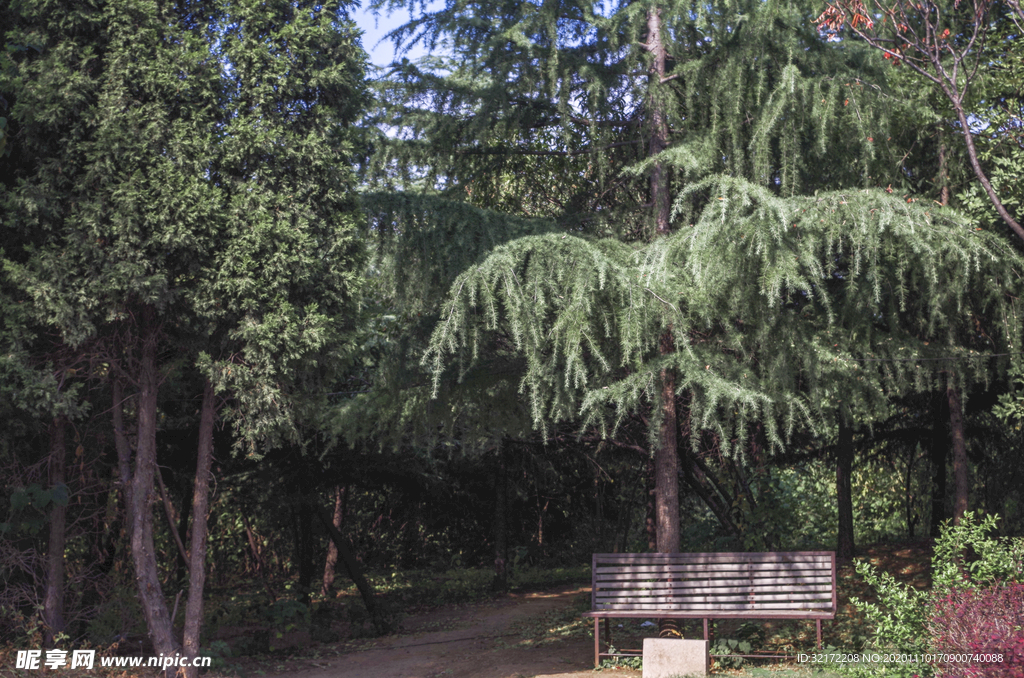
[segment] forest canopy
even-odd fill
[[[969,509],[1002,516],[986,526],[1008,536],[1023,531],[1021,322],[1024,107],[1020,5],[1013,0],[869,5],[859,1],[743,0],[696,5],[665,0],[422,3],[390,0],[372,6],[412,17],[389,36],[399,48],[421,43],[432,54],[371,71],[347,2],[71,0],[0,6],[5,50],[0,58],[0,449],[0,638],[54,646],[62,637],[102,644],[141,626],[156,654],[197,656],[211,620],[206,580],[256,591],[275,620],[334,601],[339,562],[365,606],[351,626],[377,634],[395,629],[393,601],[373,586],[375,574],[484,566],[494,590],[506,590],[516,568],[585,565],[593,552],[829,549],[847,563],[866,542],[937,536],[944,520],[960,524]]]

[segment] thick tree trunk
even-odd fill
[[[670,369],[662,372],[662,392],[661,396],[662,420],[659,433],[659,445],[655,457],[655,485],[656,507],[655,515],[658,553],[675,553],[680,551],[679,495],[679,478],[677,444],[677,417],[675,397],[675,381],[674,374]]]
[[[677,439],[676,380],[674,372],[669,368],[660,373],[661,389],[660,399],[661,417],[657,448],[655,452],[655,514],[657,551],[663,553],[677,553],[680,548],[678,443]],[[647,29],[645,49],[652,55],[648,76],[647,106],[651,124],[649,153],[653,158],[667,148],[669,131],[666,112],[661,90],[666,73],[667,51],[663,40],[661,7],[655,4],[647,12]],[[670,233],[670,201],[668,169],[663,162],[655,162],[651,172],[650,187],[656,233],[663,236]],[[662,334],[659,347],[661,355],[669,355],[675,351],[671,325]],[[681,635],[675,620],[661,619],[659,623],[659,636],[668,637]]]
[[[667,368],[661,372],[661,421],[657,448],[655,452],[655,520],[658,552],[671,553],[679,551],[678,467],[677,442],[677,419],[675,393],[675,373]],[[668,125],[660,90],[666,70],[667,53],[662,34],[662,16],[660,7],[654,6],[647,12],[647,31],[645,47],[652,57],[649,74],[648,107],[651,121],[650,156],[655,156],[668,147]],[[657,234],[664,235],[670,234],[670,202],[667,167],[658,161],[652,169],[650,188]],[[659,348],[662,355],[674,353],[672,331],[670,326],[662,334]]]
[[[854,457],[853,430],[848,419],[849,415],[843,411],[839,412],[839,425],[836,468],[836,484],[838,519],[837,559],[843,562],[852,562],[855,550],[853,510],[852,501],[852,468]]]
[[[322,595],[327,596],[331,593],[335,576],[335,569],[338,558],[338,550],[333,540],[329,540],[328,551],[325,564],[321,591]],[[333,512],[332,523],[336,529],[340,530],[343,524],[344,516],[344,500],[347,489],[339,485],[335,487],[334,495],[334,508]]]
[[[662,19],[661,8],[656,5],[648,10],[647,19],[647,39],[646,48],[652,58],[649,74],[648,99],[648,107],[651,123],[651,131],[649,155],[653,157],[665,150],[668,145],[669,130],[665,106],[660,93],[662,81],[666,74],[667,51],[662,36]],[[661,236],[670,233],[670,198],[668,182],[668,169],[662,162],[656,162],[653,167],[650,181],[651,197],[654,211],[656,232]]]
[[[44,635],[44,646],[50,648],[54,646],[55,636],[63,632],[65,627],[63,615],[64,607],[64,581],[65,577],[64,562],[66,515],[66,501],[54,501],[50,509],[49,532],[47,555],[47,572],[43,607]],[[51,488],[65,485],[65,433],[66,421],[63,416],[58,416],[53,419],[50,429],[49,480]]]
[[[508,551],[507,534],[507,499],[506,495],[507,473],[504,445],[499,444],[497,451],[497,462],[495,471],[494,490],[494,511],[492,527],[492,533],[494,564],[494,577],[492,583],[492,591],[505,591],[508,587],[508,572],[507,555]]]
[[[205,566],[207,546],[210,474],[213,457],[213,433],[216,410],[214,387],[208,381],[205,386],[201,408],[196,472],[192,502],[193,523],[190,547],[190,581],[185,613],[183,638],[184,654],[190,658],[198,657],[203,610],[203,596],[205,581]],[[197,678],[199,668],[190,666],[184,670],[186,678]]]
[[[955,490],[954,499],[954,523],[958,525],[968,507],[968,467],[964,429],[963,412],[960,394],[954,386],[950,385],[947,389],[947,396],[949,404],[953,460],[954,486]]]
[[[141,356],[138,375],[139,389],[137,413],[137,449],[132,491],[132,517],[131,550],[140,602],[154,650],[166,656],[174,656],[180,649],[174,637],[168,610],[159,581],[153,535],[152,503],[156,462],[157,401],[159,378],[156,361],[159,330],[156,325],[155,312],[149,307],[143,310]]]
[[[947,462],[949,443],[949,436],[947,432],[948,414],[948,398],[944,397],[939,393],[933,399],[932,415],[933,419],[932,430],[932,436],[929,453],[932,480],[931,499],[931,511],[929,533],[932,538],[939,537],[942,524],[947,518],[946,510]]]

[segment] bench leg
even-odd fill
[[[599,668],[600,664],[599,660],[600,650],[600,620],[595,617],[594,620],[594,635],[595,669]]]
[[[816,620],[817,642],[817,649],[821,651],[822,645],[822,630],[821,619]]]

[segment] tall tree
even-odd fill
[[[914,367],[877,370],[856,360],[898,355],[897,346],[924,350],[959,293],[933,288],[924,272],[961,266],[975,258],[1015,266],[1002,244],[968,233],[953,219],[890,196],[856,191],[880,175],[875,138],[885,133],[884,106],[867,105],[874,95],[863,79],[872,63],[856,45],[829,45],[812,26],[810,5],[782,1],[683,7],[666,2],[601,5],[587,2],[467,3],[451,0],[442,9],[417,16],[392,37],[450,48],[454,59],[395,64],[383,88],[382,122],[401,132],[378,140],[377,180],[404,193],[376,196],[372,212],[378,235],[392,236],[423,256],[424,242],[457,220],[459,201],[554,221],[533,223],[535,235],[524,233],[515,219],[490,212],[462,223],[502,244],[488,252],[478,235],[460,261],[471,268],[452,280],[458,266],[422,265],[397,249],[409,266],[390,269],[416,279],[443,272],[451,288],[422,365],[434,372],[434,392],[449,397],[456,379],[474,385],[500,361],[518,371],[534,423],[543,433],[556,421],[573,421],[609,432],[629,416],[648,421],[655,461],[659,550],[678,549],[675,458],[709,435],[731,454],[744,457],[751,423],[762,420],[768,449],[778,449],[795,426],[818,428],[824,410],[833,422],[841,383],[877,402],[882,386],[917,381]],[[936,296],[906,297],[907,284]],[[686,426],[677,421],[684,394]]]
[[[161,387],[172,371],[186,370],[201,387],[200,444],[193,511],[192,584],[186,610],[185,654],[197,652],[202,602],[207,485],[218,404],[227,398],[239,441],[251,451],[294,435],[294,394],[340,342],[362,264],[348,127],[364,106],[363,54],[343,4],[231,1],[213,3],[102,2],[82,9],[77,3],[21,6],[18,27],[8,39],[44,48],[16,55],[0,87],[13,101],[14,139],[32,158],[4,195],[6,231],[38,234],[36,246],[6,266],[7,279],[31,300],[36,319],[72,347],[88,344],[104,360],[111,378],[134,399],[135,451],[126,446],[121,398],[115,397],[114,418],[120,457],[134,455],[134,469],[121,459],[131,505],[131,551],[143,609],[155,650],[170,656],[179,650],[158,576],[151,514]]]

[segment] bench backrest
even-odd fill
[[[753,617],[759,614],[775,617],[814,618],[834,618],[836,610],[836,576],[834,552],[812,552],[629,554],[593,554],[592,606],[594,611],[679,611],[679,616],[736,617]]]

